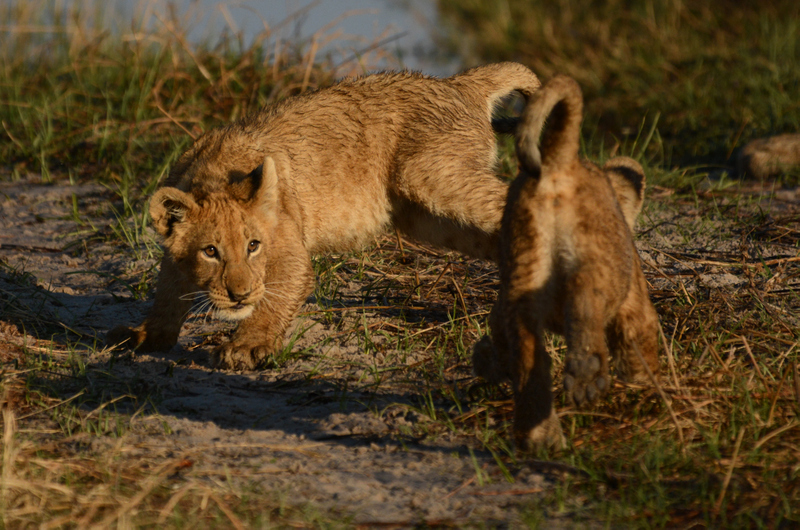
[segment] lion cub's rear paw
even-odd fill
[[[596,355],[585,355],[569,358],[566,363],[564,373],[564,387],[571,396],[573,402],[577,406],[592,402],[602,395],[608,388],[609,377],[607,372],[602,369],[602,363]]]
[[[500,360],[491,338],[485,334],[473,347],[472,356],[473,370],[473,374],[482,378],[491,384],[499,384],[509,378],[507,373],[500,365]]]
[[[229,370],[254,370],[270,355],[270,349],[263,344],[259,344],[242,341],[237,341],[233,340],[219,346],[212,352],[211,363],[214,368]]]
[[[540,450],[545,449],[561,450],[566,448],[566,441],[558,417],[553,409],[550,416],[538,425],[531,429],[525,429],[517,430],[516,428],[514,434],[516,447],[521,451],[534,453]]]

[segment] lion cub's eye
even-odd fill
[[[249,242],[248,247],[248,251],[249,253],[253,253],[258,250],[260,246],[260,242],[256,240],[253,240]]]
[[[215,246],[211,245],[203,249],[204,254],[208,257],[212,258],[216,258],[218,255],[218,251]]]

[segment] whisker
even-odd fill
[[[194,304],[192,306],[187,313],[188,314],[200,315],[207,312],[210,305],[213,303],[208,296],[204,296],[198,301]]]
[[[277,298],[285,300],[290,300],[291,296],[284,291],[265,289],[265,295],[269,295],[270,297]]]
[[[204,291],[198,291],[187,293],[184,294],[179,297],[180,300],[189,300],[194,299],[197,295],[207,294],[207,291],[202,290]]]

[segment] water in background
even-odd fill
[[[278,36],[295,40],[310,40],[317,34],[321,40],[331,40],[321,48],[320,53],[332,53],[341,60],[347,60],[377,46],[393,58],[381,66],[388,68],[405,67],[439,75],[452,73],[446,65],[441,65],[428,58],[432,43],[429,32],[435,21],[435,6],[433,0],[277,0],[222,3],[218,0],[199,0],[206,10],[219,20],[211,26],[224,24],[228,28],[232,22],[238,26],[247,39],[264,29],[264,22],[277,29]]]
[[[267,42],[286,41],[303,44],[306,48],[316,45],[316,57],[330,57],[333,64],[358,62],[361,57],[371,70],[408,68],[434,75],[451,75],[458,66],[431,59],[433,44],[430,34],[436,22],[436,8],[434,0],[216,0],[55,0],[57,8],[67,9],[77,7],[93,13],[98,5],[103,7],[104,25],[115,31],[128,31],[142,23],[156,25],[173,14],[183,21],[182,27],[192,28],[188,35],[191,41],[213,44],[223,32],[240,36],[245,47],[266,30],[269,35]],[[27,0],[0,0],[13,4]]]

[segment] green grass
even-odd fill
[[[109,33],[100,22],[115,15],[104,10],[98,1],[93,12],[86,12],[81,5],[64,6],[54,2],[36,1],[0,5],[0,19],[6,24],[0,32],[0,120],[6,140],[0,146],[3,173],[16,178],[28,171],[40,172],[46,182],[55,173],[102,182],[117,191],[124,204],[125,219],[142,212],[140,197],[149,193],[166,174],[171,163],[205,129],[229,121],[283,97],[333,81],[331,64],[310,62],[314,58],[288,42],[277,48],[267,32],[259,36],[250,48],[243,47],[237,34],[199,45],[188,44],[186,38],[191,20],[163,14],[135,20],[123,35]]]
[[[523,519],[534,528],[554,517],[615,527],[773,527],[797,525],[800,502],[800,371],[798,271],[800,220],[796,202],[769,201],[735,178],[705,180],[709,167],[730,169],[732,152],[750,138],[800,129],[800,53],[797,2],[772,2],[743,10],[721,0],[700,8],[678,2],[604,3],[580,0],[555,4],[438,1],[450,29],[441,39],[472,47],[458,50],[466,62],[516,58],[544,77],[566,72],[580,81],[587,98],[583,151],[598,161],[618,153],[634,156],[647,166],[651,187],[638,232],[647,276],[665,334],[661,377],[666,402],[654,389],[620,384],[592,411],[572,410],[557,384],[557,405],[570,446],[566,451],[530,457],[516,454],[510,444],[511,400],[507,387],[491,387],[470,376],[469,347],[486,329],[485,320],[498,288],[495,268],[387,237],[365,252],[315,259],[317,311],[303,316],[326,326],[326,335],[311,347],[297,347],[307,329],[302,324],[275,364],[302,362],[310,366],[304,384],[327,379],[345,411],[357,390],[378,393],[393,386],[414,389],[415,400],[375,409],[381,416],[398,407],[422,419],[391,434],[402,443],[454,436],[467,447],[458,457],[475,461],[475,484],[514,480],[524,468],[541,471],[556,485],[523,506]],[[0,179],[11,181],[38,172],[44,181],[99,182],[114,193],[107,227],[73,207],[84,240],[113,244],[133,260],[153,260],[160,252],[149,231],[145,202],[193,136],[282,98],[328,83],[343,73],[299,43],[276,48],[269,34],[246,49],[235,36],[185,46],[187,29],[177,17],[135,22],[140,38],[128,39],[103,31],[104,12],[55,14],[52,2],[29,1],[0,6],[0,135]],[[0,343],[3,368],[0,396],[4,406],[2,514],[25,512],[32,522],[115,521],[121,525],[224,526],[349,526],[347,517],[319,513],[280,494],[257,489],[216,488],[196,479],[173,491],[167,478],[191,462],[190,454],[142,463],[128,459],[114,443],[131,433],[134,417],[150,414],[159,390],[141,374],[122,381],[112,373],[113,363],[135,363],[120,356],[104,367],[86,365],[86,355],[102,348],[80,336],[49,342],[64,326],[43,304],[48,295],[31,275],[0,262],[0,327],[9,321],[42,342],[25,346]],[[146,298],[156,271],[144,269],[131,279],[91,270],[100,279],[119,282],[135,297]],[[358,362],[342,361],[327,353],[333,343],[356,345],[365,356]],[[103,457],[88,459],[74,447],[92,439],[111,444]],[[511,143],[504,138],[500,173],[508,179],[516,172]],[[736,288],[712,285],[704,279],[724,272],[742,281]],[[553,337],[554,381],[559,381],[564,343]],[[29,440],[20,428],[50,435],[44,448]],[[7,497],[13,477],[15,497]]]
[[[622,141],[639,130],[642,121],[659,119],[658,132],[664,143],[652,152],[666,168],[695,166],[732,168],[732,154],[751,138],[800,130],[800,71],[795,67],[800,61],[800,6],[791,0],[744,3],[721,0],[697,3],[668,0],[648,0],[643,2],[582,0],[559,2],[508,0],[499,3],[486,0],[437,0],[442,23],[437,26],[440,49],[456,55],[467,64],[501,60],[517,60],[528,65],[545,80],[559,73],[572,76],[581,84],[587,103],[586,124],[604,137]]]

